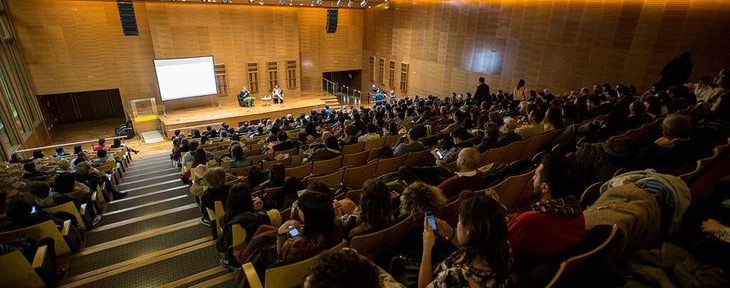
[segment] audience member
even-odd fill
[[[462,190],[470,190],[475,191],[485,188],[486,185],[483,173],[477,170],[477,169],[481,163],[481,155],[477,149],[469,147],[461,150],[458,155],[456,162],[457,171],[455,175],[439,184],[438,188],[442,191],[443,195],[449,199],[455,198]]]

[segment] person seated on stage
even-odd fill
[[[284,95],[282,90],[277,84],[272,91],[272,98],[275,104],[276,103],[283,103],[284,99]]]
[[[93,144],[92,150],[95,152],[100,150],[104,150],[107,148],[105,144],[105,139],[101,138],[98,140],[98,144],[94,145]]]
[[[248,107],[252,106],[252,100],[251,103],[247,103],[249,102],[245,99],[250,97],[250,93],[245,86],[244,86],[238,94],[237,97],[238,102],[239,106],[244,107]]]

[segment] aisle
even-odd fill
[[[213,286],[230,287],[236,274],[218,266],[219,257],[208,227],[200,223],[200,211],[194,199],[187,193],[188,187],[180,181],[178,169],[171,167],[167,152],[134,158],[118,189],[129,194],[125,198],[108,203],[107,210],[95,228],[87,233],[85,247],[71,257],[66,279],[61,282],[61,287],[187,287],[197,285],[204,287]]]

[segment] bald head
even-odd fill
[[[458,155],[457,162],[457,166],[460,170],[460,172],[466,172],[473,171],[477,169],[480,163],[480,154],[477,149],[470,147],[462,149]]]

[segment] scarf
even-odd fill
[[[547,214],[551,215],[555,215],[567,217],[573,217],[583,213],[578,200],[573,196],[568,196],[568,197],[552,199],[544,201],[537,201],[531,204],[531,209],[534,211],[538,211]]]

